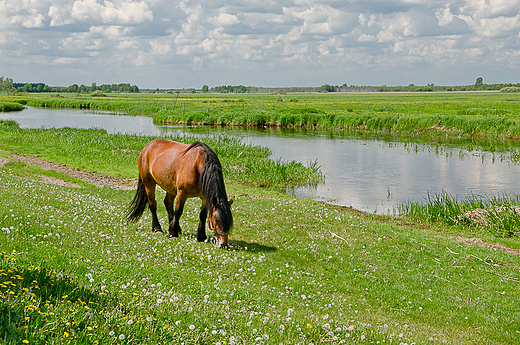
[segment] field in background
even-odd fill
[[[50,95],[34,95],[3,97],[11,101],[16,101],[33,106],[58,107],[67,107],[110,110],[116,112],[154,116],[155,121],[162,123],[187,123],[244,126],[271,126],[350,130],[392,133],[404,133],[418,135],[447,134],[451,136],[498,138],[520,138],[519,116],[520,112],[520,95],[516,93],[486,92],[446,92],[444,93],[374,93],[364,94],[342,93],[282,94],[173,94],[109,94],[104,97],[95,97],[76,94]]]

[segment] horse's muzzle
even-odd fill
[[[228,235],[222,235],[215,233],[214,235],[216,243],[216,246],[220,248],[229,248],[228,237]]]

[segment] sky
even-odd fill
[[[17,82],[43,82],[51,86],[131,83],[143,88],[200,88],[204,85],[239,85],[273,87],[336,85],[438,85],[473,85],[479,76],[486,83],[520,83],[520,0],[459,0],[455,1],[383,0],[176,0],[0,0],[0,74]]]

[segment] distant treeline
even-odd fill
[[[44,83],[16,83],[11,81],[13,79],[0,77],[0,91],[35,93],[44,92],[67,93],[83,93],[90,94],[96,91],[100,91],[106,93],[114,92],[119,93],[138,93],[142,92],[159,93],[193,93],[197,92],[226,93],[263,93],[274,94],[297,93],[314,93],[319,92],[323,93],[336,92],[421,92],[456,91],[479,91],[491,90],[516,91],[516,88],[520,88],[520,83],[508,83],[486,84],[482,83],[482,78],[478,78],[474,85],[447,86],[437,86],[432,83],[425,86],[417,86],[413,84],[406,86],[389,86],[347,85],[346,83],[342,85],[335,85],[325,84],[318,87],[264,87],[237,85],[226,85],[211,87],[204,85],[200,91],[192,88],[179,90],[169,89],[148,89],[140,90],[138,86],[127,83],[97,85],[94,81],[90,86],[73,84],[67,87],[53,87],[49,86]]]
[[[212,87],[209,91],[213,93],[290,93],[315,92],[406,92],[423,92],[446,91],[472,91],[499,90],[510,87],[520,87],[520,83],[515,84],[509,83],[500,83],[496,84],[481,84],[453,86],[437,86],[433,84],[429,84],[425,86],[417,86],[413,84],[406,86],[378,86],[350,85],[344,84],[340,86],[327,84],[317,87],[280,87],[276,88],[264,87],[246,86],[240,85],[236,86],[228,85]]]
[[[13,83],[12,86],[19,92],[27,92],[32,93],[45,92],[68,93],[91,93],[98,90],[105,92],[134,93],[139,93],[140,91],[138,85],[130,85],[129,83],[111,84],[103,84],[98,86],[95,82],[89,86],[73,84],[67,87],[51,87],[43,83]]]

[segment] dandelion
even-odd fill
[[[115,334],[115,333],[113,330],[109,332],[109,336],[114,336]]]
[[[157,298],[157,304],[162,304],[163,302],[163,300],[159,298],[158,300]]]
[[[180,319],[179,321],[178,319],[175,323],[176,326],[179,326],[181,323]]]
[[[62,279],[63,278],[63,274],[61,272],[57,274],[56,277],[58,279]]]
[[[128,325],[132,325],[133,323],[133,319],[129,319],[127,322]]]
[[[120,339],[118,340],[122,340],[121,341],[125,339],[125,335],[124,334],[120,334],[118,338]]]
[[[189,326],[190,331],[191,330],[194,330],[195,328],[195,324],[194,326],[193,324]]]
[[[25,340],[22,341],[22,343],[27,344],[29,343],[29,341],[25,339]]]
[[[151,316],[148,316],[146,319],[146,321],[150,322],[154,320],[153,319]]]

